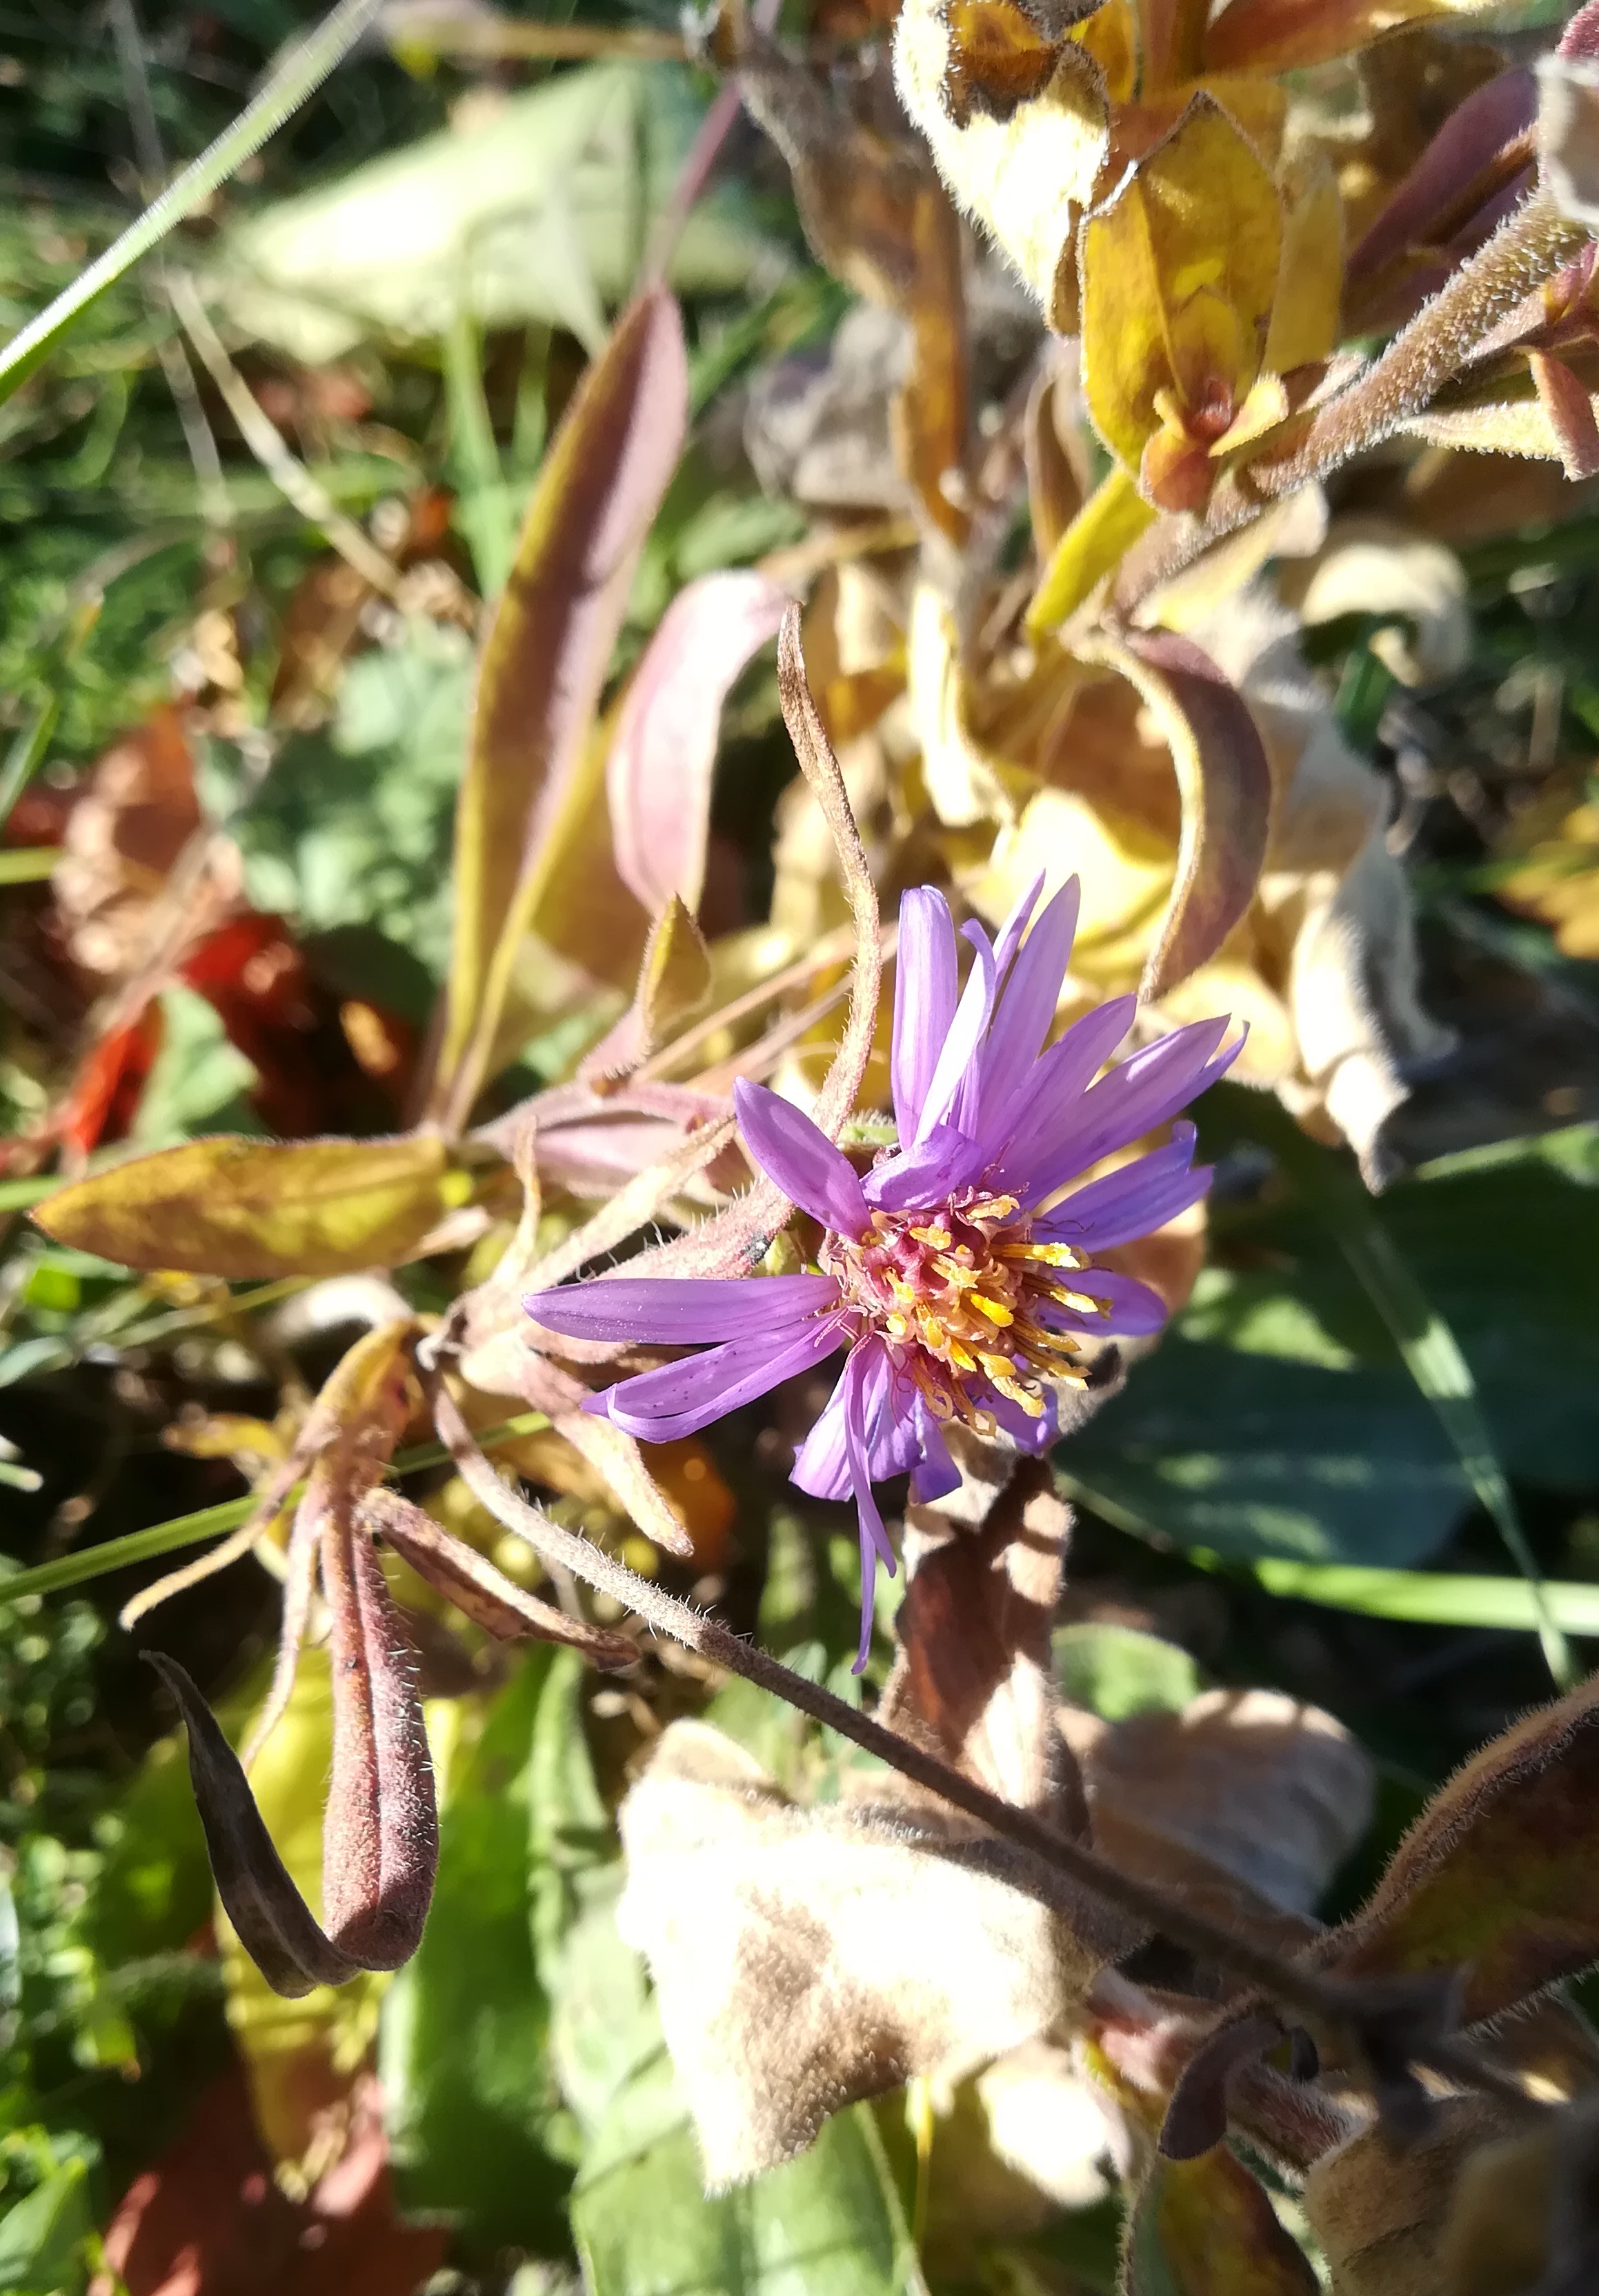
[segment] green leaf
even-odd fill
[[[1187,1651],[1152,1635],[1110,1622],[1081,1622],[1058,1628],[1051,1639],[1055,1669],[1066,1698],[1113,1723],[1146,1710],[1178,1711],[1200,1693],[1200,1671]]]
[[[1332,1369],[1186,1339],[1180,1324],[1152,1357],[1136,1366],[1127,1389],[1060,1449],[1057,1464],[1073,1494],[1115,1522],[1239,1561],[1275,1554],[1307,1562],[1414,1563],[1440,1547],[1462,1518],[1469,1496],[1448,1446],[1400,1367]]]
[[[537,1773],[549,1758],[539,1724],[558,1665],[550,1647],[533,1648],[472,1737],[449,1755],[437,1890],[421,1947],[385,1997],[381,2032],[381,2062],[397,2185],[404,2208],[465,2222],[475,2239],[553,2254],[564,2246],[563,2210],[573,2145],[554,2087],[548,2055],[551,2003],[535,1947],[538,1837],[548,1840],[550,1816]],[[558,1690],[557,1701],[570,1716],[570,1696]]]
[[[80,2159],[69,2161],[11,2210],[0,2226],[0,2291],[10,2296],[64,2296],[64,2292],[82,2286],[86,2275],[82,2246],[94,2230],[88,2200],[86,2167]]]
[[[828,2120],[809,2152],[749,2185],[721,2196],[703,2196],[697,2149],[685,2120],[643,2142],[594,2177],[586,2169],[572,2204],[572,2228],[591,2296],[914,2296],[925,2287],[869,2110],[859,2105]],[[670,2111],[670,2092],[659,2068],[621,2095],[615,2112],[636,2111],[652,2085],[656,2105]]]

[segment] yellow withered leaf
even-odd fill
[[[1066,35],[1070,21],[1091,13],[1092,0],[1059,8],[1047,20],[1018,0],[906,0],[895,26],[895,76],[905,108],[925,137],[953,196],[991,231],[1038,299],[1049,324],[1068,332],[1076,300],[1075,249],[1078,226],[1108,147],[1108,118],[1103,76],[1084,47]]]
[[[1084,223],[1081,247],[1083,386],[1089,412],[1105,441],[1128,469],[1138,471],[1147,445],[1163,428],[1204,448],[1227,431],[1259,375],[1277,286],[1283,243],[1282,205],[1268,170],[1245,135],[1211,97],[1196,94],[1171,134],[1131,170],[1111,200]]]
[[[1062,623],[1115,566],[1154,518],[1155,512],[1138,493],[1130,473],[1119,467],[1111,470],[1077,514],[1053,549],[1027,614],[1028,633],[1035,638]]]
[[[1335,176],[1326,155],[1319,153],[1289,169],[1282,182],[1283,239],[1278,286],[1271,314],[1263,361],[1267,372],[1283,375],[1301,365],[1327,359],[1338,340],[1343,283],[1343,211]]]
[[[227,1136],[202,1138],[119,1165],[58,1191],[34,1216],[54,1240],[131,1267],[175,1269],[234,1279],[326,1275],[398,1263],[407,1258],[447,1210],[464,1199],[466,1177],[452,1171],[446,1144],[430,1135],[372,1140],[325,1139],[283,1143]]]

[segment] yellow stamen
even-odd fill
[[[933,1267],[947,1282],[962,1291],[976,1284],[980,1278],[972,1269],[958,1265],[946,1255],[941,1254],[934,1259]]]
[[[953,1243],[953,1237],[947,1227],[941,1224],[938,1226],[910,1229],[909,1233],[914,1239],[936,1250],[947,1250]]]
[[[1003,1328],[1015,1320],[1010,1308],[988,1297],[980,1292],[972,1291],[966,1296],[965,1304],[978,1311],[996,1325]]]
[[[952,1363],[962,1371],[969,1373],[977,1371],[977,1360],[960,1342],[950,1339],[947,1344],[947,1352]]]
[[[1055,1267],[1076,1268],[1086,1264],[1082,1256],[1071,1247],[1062,1243],[997,1243],[994,1248],[995,1257],[1006,1261],[1032,1261]]]
[[[1073,1311],[1087,1315],[1107,1316],[1110,1312],[1110,1303],[1088,1295],[1075,1292],[1055,1286],[1049,1286],[1046,1296]]]

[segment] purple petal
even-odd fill
[[[1158,1293],[1139,1280],[1103,1269],[1061,1272],[1060,1288],[1105,1302],[1107,1311],[1104,1315],[1066,1308],[1053,1301],[1038,1309],[1040,1320],[1053,1329],[1111,1333],[1128,1337],[1149,1335],[1162,1330],[1168,1319],[1167,1307]]]
[[[980,1111],[966,1129],[983,1130],[989,1111],[1005,1108],[1040,1054],[1056,1011],[1074,937],[1080,900],[1080,883],[1073,877],[1053,898],[1033,926],[1004,985],[981,1055]]]
[[[767,1089],[740,1078],[734,1087],[735,1109],[745,1143],[766,1175],[795,1203],[834,1233],[857,1238],[870,1223],[858,1177],[846,1157],[802,1111]]]
[[[985,1118],[984,1138],[1004,1146],[993,1179],[1020,1193],[1026,1190],[1031,1171],[1075,1119],[1074,1104],[1126,1034],[1136,1013],[1136,997],[1128,994],[1108,1001],[1071,1025],[1014,1089],[1009,1105],[996,1104]]]
[[[900,904],[891,1056],[892,1096],[900,1140],[907,1144],[915,1137],[928,1089],[955,1012],[958,985],[953,923],[944,896],[930,887],[908,890]]]
[[[1033,1225],[1037,1239],[1078,1243],[1094,1250],[1109,1250],[1155,1231],[1201,1199],[1209,1188],[1213,1170],[1208,1165],[1191,1169],[1195,1135],[1192,1123],[1176,1124],[1171,1142],[1065,1197]],[[1062,1282],[1068,1288],[1077,1287],[1076,1273],[1063,1273]]]
[[[726,1279],[630,1278],[621,1274],[525,1295],[522,1305],[532,1318],[551,1332],[585,1340],[629,1339],[642,1344],[693,1344],[766,1334],[838,1304],[838,1286],[832,1277],[800,1275],[771,1277]]]
[[[1224,1017],[1191,1024],[1140,1050],[1087,1090],[1054,1152],[1043,1155],[1031,1172],[1006,1180],[1014,1193],[1022,1193],[1018,1179],[1025,1183],[1027,1201],[1037,1203],[1102,1159],[1170,1119],[1226,1070],[1241,1047],[1242,1038],[1218,1055],[1216,1052],[1230,1023]],[[1014,1141],[1004,1160],[1008,1175],[1017,1158]]]
[[[995,1390],[989,1389],[983,1400],[1000,1427],[1026,1452],[1036,1454],[1046,1449],[1055,1441],[1059,1428],[1054,1394],[1045,1389],[1045,1412],[1035,1419]]]
[[[796,1455],[791,1472],[791,1480],[800,1489],[821,1499],[844,1500],[852,1495],[845,1425],[847,1363],[845,1370]]]
[[[918,1425],[921,1445],[921,1458],[911,1472],[911,1496],[915,1503],[924,1505],[947,1496],[960,1486],[961,1474],[950,1454],[942,1427],[919,1396],[918,1400]]]
[[[874,1607],[876,1563],[881,1557],[892,1575],[898,1566],[873,1492],[865,1439],[863,1388],[867,1366],[852,1355],[840,1384],[845,1391],[844,1431],[849,1470],[857,1505],[862,1571],[862,1615],[860,1641],[853,1670],[857,1674],[864,1670],[870,1647]]]
[[[1046,873],[1040,871],[1029,888],[1019,898],[1003,923],[996,947],[996,980],[1002,985],[1007,980],[1010,969],[1043,889]]]
[[[698,1432],[707,1425],[766,1393],[785,1379],[808,1368],[847,1342],[849,1335],[841,1318],[816,1318],[760,1338],[730,1341],[681,1362],[636,1376],[590,1399],[586,1407],[608,1416],[623,1431],[641,1439],[664,1442]]]
[[[977,1180],[988,1160],[982,1144],[947,1125],[937,1124],[913,1146],[889,1158],[867,1175],[863,1185],[867,1202],[882,1210],[903,1210],[921,1205],[934,1206]]]
[[[976,958],[942,1048],[918,1119],[917,1139],[928,1133],[933,1125],[948,1119],[969,1077],[973,1074],[977,1054],[991,1017],[996,983],[996,955],[986,934],[975,923],[968,923],[962,935],[972,944]]]

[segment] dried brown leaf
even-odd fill
[[[1331,2268],[1334,2296],[1447,2296],[1439,2247],[1464,2169],[1474,2152],[1508,2134],[1503,2108],[1485,2097],[1452,2096],[1439,2103],[1426,2132],[1412,2144],[1400,2147],[1376,2124],[1364,2129],[1311,2169],[1305,2188],[1305,2211]]]
[[[958,1769],[1018,1806],[1035,1810],[1074,1835],[1086,1832],[1087,1810],[1076,1763],[1060,1732],[1050,1635],[1059,1594],[1070,1512],[1049,1487],[1047,1468],[1029,1461],[999,1496],[980,1531],[956,1531],[930,1548],[926,1537],[938,1520],[931,1508],[918,1510],[906,1540],[906,1589],[894,1624],[899,1651],[878,1713],[885,1726],[922,1742]]]
[[[1077,1943],[1056,1919],[1006,1883],[1007,1851],[903,1806],[800,1808],[734,1743],[697,1722],[673,1724],[620,1812],[629,1877],[618,1915],[625,1934],[650,1961],[668,2039],[699,2131],[708,2183],[714,2188],[742,2181],[806,2149],[830,2112],[922,2073],[951,2078],[1047,2030],[1080,1996],[1109,1950]]]

